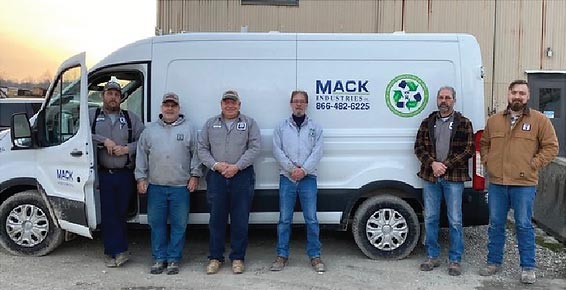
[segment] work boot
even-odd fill
[[[206,269],[206,273],[209,274],[216,274],[220,269],[223,263],[219,260],[215,259],[210,259]]]
[[[325,265],[322,261],[320,257],[314,257],[309,261],[311,261],[311,265],[316,272],[318,273],[322,273],[326,271],[326,269]]]
[[[105,255],[104,258],[104,262],[106,267],[112,268],[117,267],[116,263],[116,259],[112,257],[109,255]]]
[[[525,284],[534,284],[536,281],[536,274],[534,269],[527,269],[523,268],[522,270],[521,277],[521,282]]]
[[[280,271],[284,269],[284,268],[287,264],[288,260],[286,257],[279,256],[278,255],[276,259],[272,264],[270,270],[273,271]]]
[[[243,273],[245,269],[244,262],[243,260],[235,260],[233,261],[232,262],[232,270],[234,274],[241,274]]]
[[[448,268],[448,272],[450,276],[457,276],[461,275],[461,266],[459,262],[450,262]]]
[[[164,271],[165,267],[165,263],[163,262],[156,261],[151,267],[150,272],[152,274],[160,274]]]
[[[129,260],[129,253],[127,252],[123,252],[116,255],[115,261],[116,259],[116,267],[120,267],[121,266]]]
[[[439,266],[440,266],[441,262],[439,258],[435,258],[427,257],[427,258],[424,262],[420,264],[420,270],[423,271],[431,271],[435,268]]]
[[[169,262],[166,269],[166,274],[169,275],[175,275],[179,273],[179,267],[177,262]]]
[[[500,271],[501,267],[501,266],[494,264],[487,264],[484,268],[480,269],[479,275],[482,276],[490,276]]]

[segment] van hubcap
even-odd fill
[[[49,222],[47,217],[43,210],[35,205],[27,204],[24,205],[20,205],[14,208],[9,214],[6,220],[6,231],[11,240],[20,246],[31,247],[38,245],[47,237],[49,229]]]
[[[372,245],[380,250],[391,251],[400,247],[406,240],[408,232],[408,225],[406,220],[400,213],[393,209],[380,209],[369,217],[366,224],[366,234],[367,238]]]

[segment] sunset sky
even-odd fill
[[[154,35],[156,20],[156,0],[0,0],[0,77],[15,80],[44,80],[47,76],[53,77],[60,63],[69,57],[86,50],[87,56],[87,65],[90,67],[111,52],[131,42]]]

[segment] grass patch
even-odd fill
[[[537,244],[550,250],[554,252],[562,252],[566,250],[566,247],[562,244],[558,242],[559,243],[553,243],[555,242],[549,243],[544,241],[544,238],[540,236],[536,236],[535,239],[536,244]]]

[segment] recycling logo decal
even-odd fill
[[[401,117],[412,117],[417,115],[424,110],[428,102],[429,96],[429,92],[427,87],[423,80],[416,76],[411,74],[402,74],[391,80],[387,86],[385,93],[385,98],[388,108],[395,114]]]

